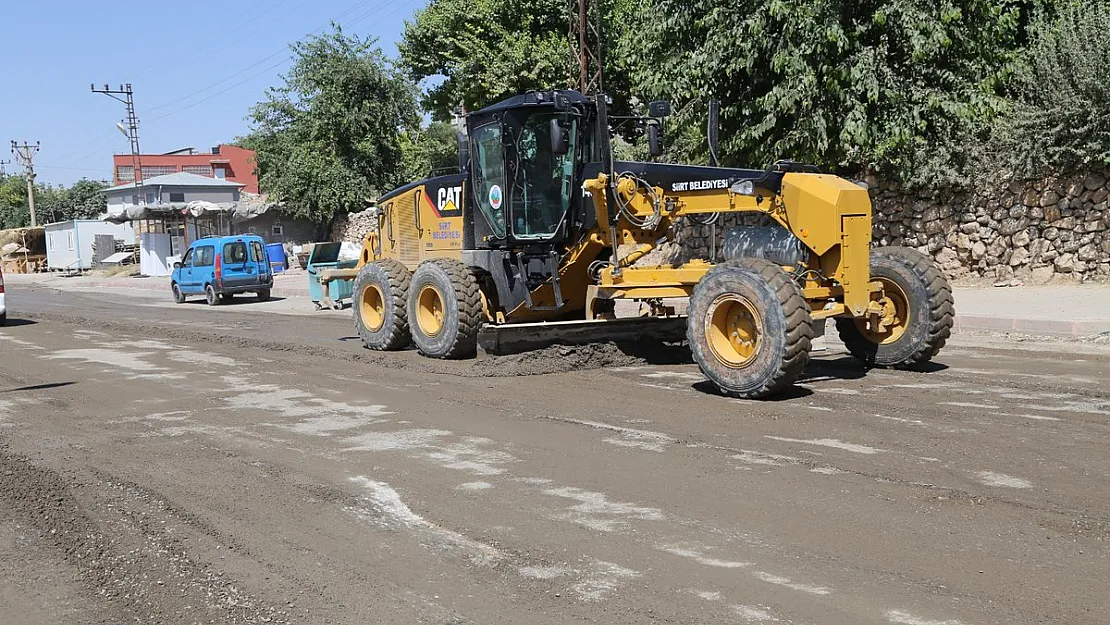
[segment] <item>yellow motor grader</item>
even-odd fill
[[[494,353],[548,341],[614,340],[664,335],[683,330],[699,368],[726,395],[744,398],[766,397],[791,386],[807,365],[815,321],[833,317],[849,352],[872,366],[911,366],[930,360],[945,343],[953,322],[953,300],[946,280],[930,257],[908,248],[871,248],[871,205],[865,188],[798,163],[780,162],[764,170],[754,170],[613,160],[607,98],[558,89],[521,94],[468,115],[458,173],[417,181],[387,193],[376,203],[377,225],[365,238],[353,289],[354,317],[361,340],[372,350],[398,350],[412,344],[429,358],[473,357],[479,345]],[[679,265],[644,266],[636,262],[673,237],[675,223],[684,218],[706,222],[718,214],[740,212],[765,214],[768,226],[734,228],[724,233],[724,260],[714,263],[698,259]],[[661,153],[661,120],[668,112],[666,103],[654,103],[641,119],[653,157]],[[615,316],[616,300],[636,300],[651,314],[632,318]],[[670,298],[689,298],[684,318],[662,303]]]

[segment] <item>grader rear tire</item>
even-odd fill
[[[885,297],[882,303],[892,324],[882,331],[871,327],[866,319],[837,318],[836,324],[841,339],[850,353],[869,366],[904,368],[927,362],[939,352],[950,335],[953,324],[954,310],[951,289],[943,274],[932,258],[914,249],[894,247],[872,249],[870,258],[871,280],[883,282]]]
[[[463,264],[454,260],[441,258],[424,261],[413,274],[407,310],[412,340],[422,354],[429,357],[444,359],[468,358],[475,355],[477,347],[477,335],[484,317],[479,286],[472,272]]]
[[[788,388],[799,378],[808,362],[813,330],[809,307],[797,285],[774,263],[762,259],[746,258],[720,264],[708,272],[696,286],[690,299],[687,324],[687,338],[695,359],[704,374],[727,396],[750,399],[772,396]]]
[[[383,351],[393,351],[405,347],[410,339],[408,326],[407,301],[410,290],[411,274],[404,265],[394,260],[385,259],[372,262],[363,266],[355,278],[352,303],[356,329],[366,348]]]

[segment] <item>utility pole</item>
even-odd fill
[[[6,175],[6,171],[4,166],[11,163],[11,161],[9,160],[0,160],[0,175]]]
[[[571,75],[570,84],[584,94],[602,91],[603,87],[601,23],[601,0],[569,0],[568,12],[569,20],[568,40],[570,45]]]
[[[18,160],[24,167],[27,186],[31,227],[37,227],[37,220],[35,208],[34,189],[34,183],[35,175],[33,167],[33,160],[34,156],[39,150],[40,145],[38,141],[33,145],[27,143],[19,144],[13,140],[11,142],[11,150]]]
[[[141,158],[140,154],[138,129],[139,121],[135,112],[132,85],[128,82],[126,85],[122,85],[117,89],[110,89],[106,83],[101,89],[97,89],[95,85],[90,85],[92,92],[104,94],[116,100],[125,104],[127,112],[126,126],[126,133],[130,141],[134,173],[134,183],[137,189],[142,186]],[[142,196],[140,192],[140,202]]]

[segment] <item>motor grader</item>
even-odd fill
[[[417,181],[380,196],[376,204],[377,223],[364,239],[353,290],[354,318],[362,342],[374,350],[399,350],[412,343],[425,357],[471,358],[479,345],[493,352],[534,342],[634,339],[682,331],[702,372],[728,397],[758,398],[778,393],[795,382],[808,362],[815,322],[833,317],[847,350],[870,366],[914,366],[933,358],[949,335],[954,313],[950,288],[932,259],[910,248],[871,248],[871,207],[867,191],[853,182],[789,161],[757,170],[614,160],[607,98],[556,90],[528,92],[467,115],[458,173]],[[677,264],[643,266],[644,256],[673,238],[680,219],[704,222],[727,213],[762,214],[768,225],[729,230],[724,236],[725,259],[715,263],[702,259]],[[635,119],[645,130],[653,158],[661,153],[661,120],[669,111],[665,103],[653,103],[648,116]],[[637,301],[648,314],[629,318],[615,315],[617,300]],[[676,316],[668,298],[689,298],[685,316]]]

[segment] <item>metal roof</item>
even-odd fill
[[[212,178],[184,172],[175,173],[147,178],[142,181],[141,187],[169,186],[190,187],[235,188],[245,187],[245,184],[223,179]],[[134,183],[127,183],[102,190],[102,192],[110,192],[137,188]]]

